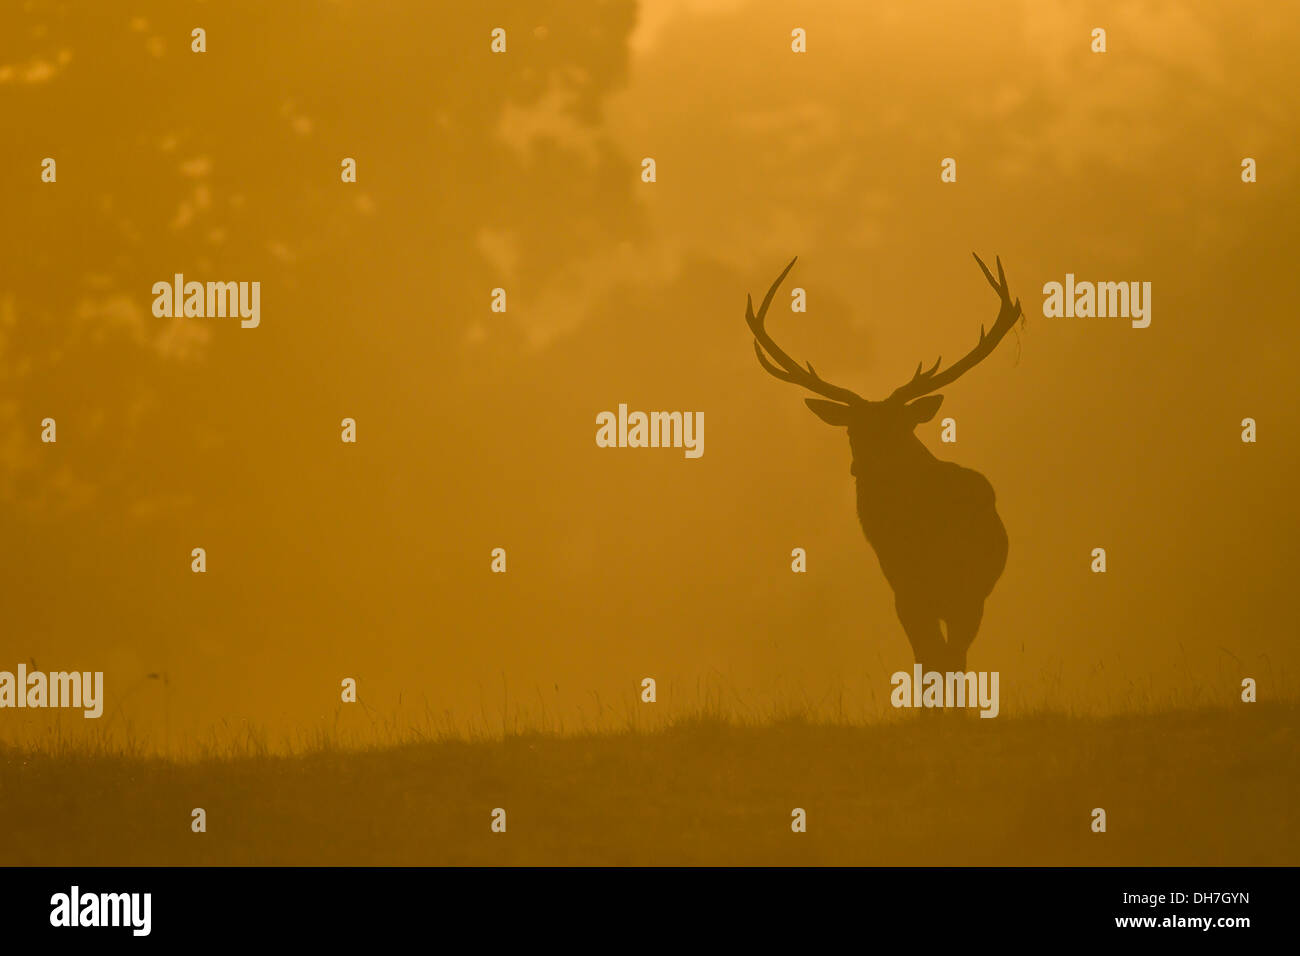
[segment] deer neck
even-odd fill
[[[915,487],[915,474],[936,465],[938,460],[914,434],[908,434],[904,440],[876,450],[861,457],[855,456],[852,471],[856,479],[860,494],[868,493],[873,495],[891,490],[909,491]]]

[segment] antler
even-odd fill
[[[1008,285],[999,257],[996,261],[998,276],[997,281],[977,254],[973,254],[990,285],[998,292],[1001,302],[1001,307],[993,326],[987,335],[982,325],[978,344],[965,357],[942,372],[938,372],[942,357],[929,369],[923,372],[920,362],[912,379],[891,394],[890,400],[906,402],[930,393],[954,381],[989,355],[1022,314],[1020,300],[1011,301]]]
[[[780,348],[767,333],[764,326],[767,311],[777,290],[797,260],[797,255],[786,267],[769,289],[756,316],[753,309],[752,297],[747,296],[747,306],[746,321],[755,338],[754,346],[757,357],[763,368],[778,379],[798,385],[831,399],[848,404],[864,401],[855,393],[827,382],[818,376],[810,363],[803,367]],[[780,367],[774,365],[767,355],[771,356]]]

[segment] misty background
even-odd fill
[[[917,432],[934,452],[988,476],[1011,541],[1007,568],[990,598],[969,666],[1000,671],[1004,715],[1039,707],[1090,712],[1233,702],[1245,675],[1259,680],[1261,700],[1293,693],[1297,656],[1291,577],[1297,563],[1295,317],[1297,91],[1289,58],[1300,40],[1300,10],[1272,4],[857,2],[507,2],[456,6],[138,2],[121,10],[30,1],[0,17],[0,200],[6,213],[0,281],[0,669],[104,670],[106,716],[6,710],[0,741],[112,733],[172,751],[255,727],[276,742],[339,726],[363,737],[418,724],[493,731],[534,725],[566,730],[653,719],[638,699],[642,677],[659,680],[656,716],[708,705],[759,719],[794,708],[867,719],[888,716],[889,674],[913,661],[887,585],[857,523],[848,442],[757,366],[743,313],[794,254],[800,257],[768,320],[774,337],[828,379],[880,399],[925,362],[964,355],[998,308],[970,253],[1000,257],[1029,322],[945,394],[941,415]],[[595,447],[595,415],[623,402],[637,410],[704,411],[705,454]],[[151,285],[178,272],[193,280],[262,282],[262,323],[153,317]],[[1070,273],[1085,281],[1151,281],[1152,323],[1042,317],[1042,285]],[[339,703],[342,678],[358,680],[359,706]],[[508,550],[508,574],[489,574],[491,548]],[[808,550],[808,574],[790,573],[791,548]],[[938,442],[944,416],[958,420],[958,443]],[[43,417],[58,419],[58,444],[40,443]],[[342,418],[357,419],[358,444],[339,442]],[[807,289],[808,313],[789,313],[793,287]],[[1107,548],[1108,573],[1089,572],[1093,547]],[[39,181],[44,156],[58,160],[58,184]],[[357,159],[358,183],[340,183],[340,160]],[[505,27],[509,52],[492,55],[489,32]],[[940,184],[940,160],[956,158],[958,182]],[[190,52],[192,27],[206,28],[208,53]],[[1258,444],[1239,441],[1246,416],[1259,421]],[[1089,51],[1095,26],[1107,29],[1109,53]],[[492,288],[507,289],[508,313],[490,312]],[[1245,156],[1259,162],[1258,184],[1240,182]],[[208,573],[190,572],[193,547],[207,549]],[[807,30],[808,53],[790,52],[792,28]],[[657,160],[657,183],[640,182],[645,156]]]

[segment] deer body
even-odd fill
[[[919,662],[940,670],[964,670],[966,653],[981,621],[984,603],[1004,569],[1009,545],[1005,529],[996,511],[993,487],[981,473],[934,457],[914,435],[908,435],[912,447],[892,461],[894,469],[872,466],[857,469],[857,511],[864,534],[875,552],[884,575],[894,591],[899,615]],[[937,622],[942,620],[948,629],[946,645],[939,644]]]
[[[982,331],[977,348],[949,369],[938,372],[940,361],[924,373],[919,365],[914,378],[883,401],[870,401],[821,379],[809,364],[803,368],[775,345],[763,326],[766,313],[776,289],[794,264],[793,260],[769,291],[756,316],[750,303],[747,315],[759,361],[770,374],[832,399],[804,399],[811,410],[826,423],[847,428],[853,457],[852,473],[857,481],[857,508],[861,526],[895,595],[895,608],[918,662],[929,670],[965,671],[967,651],[978,631],[986,600],[1006,565],[1008,537],[996,509],[993,487],[981,473],[934,457],[914,433],[915,426],[935,416],[943,397],[929,393],[954,380],[988,354],[1021,314],[1019,301],[1012,302],[999,260],[997,281],[980,261],[985,276],[998,292],[1003,305],[989,334]]]

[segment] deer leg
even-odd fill
[[[922,665],[922,671],[945,669],[947,652],[944,642],[939,619],[933,609],[901,598],[896,598],[896,611],[914,652],[915,661]]]
[[[948,648],[950,669],[965,672],[967,652],[977,633],[981,622],[984,606],[980,601],[947,618]]]

